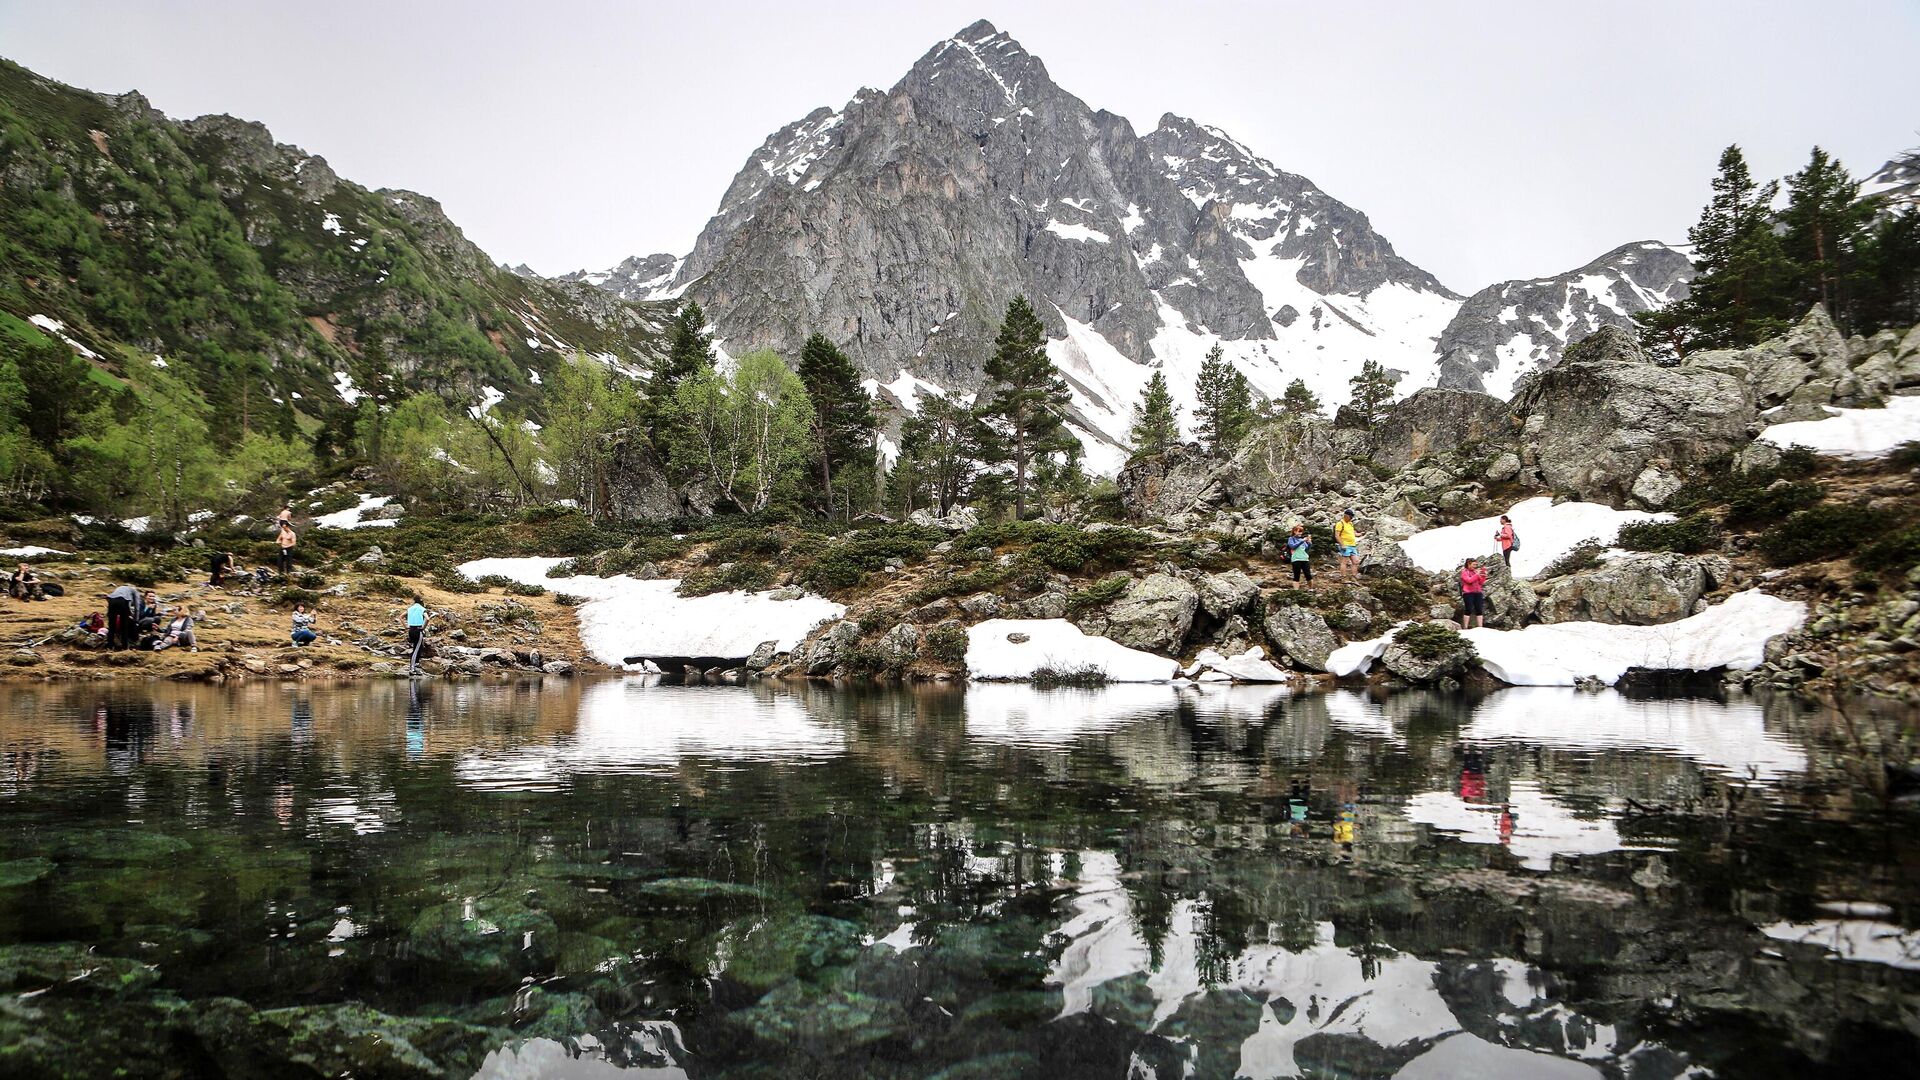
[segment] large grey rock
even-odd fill
[[[844,661],[861,639],[861,633],[858,623],[850,620],[843,620],[833,624],[828,630],[820,634],[804,646],[804,670],[808,676],[820,676],[829,674]]]
[[[1127,647],[1170,655],[1179,651],[1191,627],[1199,602],[1199,593],[1191,584],[1171,574],[1154,573],[1132,583],[1125,593],[1102,609],[1081,616],[1075,623],[1084,631],[1107,637]]]
[[[929,510],[923,509],[912,512],[908,518],[911,523],[926,528],[933,528],[955,533],[961,533],[980,525],[979,513],[972,508],[961,506],[955,508],[945,516],[938,515]]]
[[[885,664],[889,670],[901,670],[912,664],[918,657],[921,633],[913,624],[904,622],[895,626],[880,638],[879,646]]]
[[[773,664],[779,653],[777,640],[767,640],[757,645],[744,664],[746,670],[757,673],[764,670]]]
[[[1525,434],[1536,465],[1550,486],[1589,500],[1621,505],[1631,498],[1632,487],[1650,465],[1671,473],[1683,473],[1748,442],[1747,429],[1757,412],[1747,383],[1734,375],[1688,365],[1670,368],[1649,364],[1626,332],[1607,326],[1569,352],[1558,367],[1528,377],[1515,396],[1514,409],[1525,417]]]
[[[1763,408],[1791,401],[1820,405],[1830,401],[1843,380],[1850,374],[1846,344],[1823,308],[1817,305],[1785,334],[1742,352],[1738,358],[1749,369],[1757,405]]]
[[[1394,404],[1374,430],[1372,460],[1395,471],[1404,470],[1414,462],[1429,455],[1443,453],[1471,443],[1507,439],[1518,433],[1506,401],[1485,394],[1453,389],[1425,388]]]
[[[1219,574],[1202,575],[1197,583],[1200,608],[1214,619],[1223,619],[1246,610],[1259,598],[1260,588],[1244,571],[1234,570]]]
[[[1488,626],[1501,629],[1518,629],[1535,620],[1538,603],[1538,597],[1530,583],[1516,579],[1502,559],[1483,560],[1482,565],[1488,575],[1484,586],[1488,610],[1486,621]]]
[[[1566,344],[1586,337],[1602,326],[1632,327],[1632,316],[1660,302],[1685,297],[1695,268],[1684,254],[1656,240],[1624,244],[1584,266],[1552,278],[1499,282],[1469,297],[1443,331],[1435,347],[1441,356],[1439,386],[1461,390],[1498,392],[1529,371],[1549,368],[1559,363]],[[1595,288],[1596,279],[1606,282],[1605,287]]]
[[[1325,671],[1328,657],[1339,643],[1323,617],[1312,609],[1286,602],[1270,602],[1264,617],[1264,626],[1269,641],[1273,647],[1298,666],[1315,671]]]
[[[1425,685],[1435,683],[1445,679],[1459,679],[1474,662],[1475,655],[1471,645],[1462,638],[1458,647],[1433,657],[1417,656],[1410,648],[1397,642],[1390,642],[1381,655],[1380,663],[1390,673],[1409,682]]]
[[[1695,606],[1728,573],[1724,558],[1664,553],[1633,553],[1615,557],[1601,566],[1554,580],[1539,606],[1540,617],[1547,622],[1587,621],[1628,625],[1658,625],[1691,616]]]
[[[1132,462],[1116,476],[1116,485],[1130,520],[1156,523],[1174,515],[1196,512],[1221,500],[1220,478],[1228,467],[1226,462],[1208,457],[1191,447],[1178,445],[1159,455]]]

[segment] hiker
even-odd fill
[[[238,575],[240,571],[231,552],[215,552],[211,558],[209,586],[221,586],[225,577],[229,575]]]
[[[1334,533],[1339,567],[1344,577],[1350,579],[1357,578],[1359,573],[1358,540],[1353,511],[1349,509],[1342,512],[1341,518],[1335,522]]]
[[[282,529],[292,529],[293,509],[290,503],[285,503],[279,512],[276,519],[277,526]]]
[[[1464,606],[1463,628],[1483,627],[1486,610],[1485,584],[1488,576],[1486,571],[1480,567],[1477,558],[1468,558],[1459,573],[1459,577]]]
[[[418,674],[417,662],[428,614],[420,596],[415,594],[411,605],[406,609],[404,617],[407,630],[410,653],[409,674]]]
[[[154,651],[161,651],[172,647],[183,646],[197,652],[197,642],[192,619],[186,612],[182,611],[160,628],[159,635],[152,647]]]
[[[293,562],[293,549],[297,541],[297,535],[288,522],[281,521],[277,541],[279,548],[279,572],[282,577],[287,577],[290,573]]]
[[[134,611],[141,601],[139,591],[130,585],[121,585],[107,594],[108,647],[117,650],[133,647],[137,634]]]
[[[12,597],[25,601],[47,599],[46,593],[40,580],[27,563],[21,561],[16,572],[9,577],[8,592]]]
[[[317,639],[317,632],[313,629],[317,616],[307,611],[304,604],[295,604],[292,616],[291,640],[295,646],[305,646]]]
[[[152,633],[162,614],[162,610],[160,606],[155,592],[148,590],[143,593],[135,614],[136,630],[143,635]]]
[[[1310,562],[1311,552],[1311,538],[1306,535],[1304,525],[1294,524],[1286,541],[1292,572],[1292,580],[1297,582],[1305,579],[1308,588],[1312,588],[1312,574]]]
[[[1496,538],[1500,545],[1504,563],[1510,570],[1513,550],[1517,550],[1519,543],[1510,518],[1506,514],[1499,517],[1500,525]]]

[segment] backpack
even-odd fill
[[[1521,547],[1520,537],[1516,529],[1511,534],[1509,551],[1519,551]]]

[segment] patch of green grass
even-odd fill
[[[1091,663],[1076,667],[1065,667],[1043,666],[1032,673],[1031,682],[1035,689],[1046,690],[1064,688],[1094,689],[1106,686],[1110,680],[1104,668]]]

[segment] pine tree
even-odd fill
[[[1153,456],[1162,454],[1178,441],[1177,406],[1172,399],[1163,372],[1155,370],[1134,409],[1134,419],[1129,435],[1134,455]]]
[[[988,460],[1012,466],[1015,518],[1025,518],[1030,473],[1036,460],[1065,452],[1074,439],[1064,423],[1070,400],[1068,387],[1045,353],[1045,329],[1024,296],[1016,296],[1010,304],[996,340],[995,352],[984,367],[991,394],[977,412],[988,434],[985,445]]]
[[[1788,203],[1780,218],[1785,230],[1782,240],[1786,255],[1794,262],[1795,307],[1803,308],[1818,301],[1843,329],[1854,323],[1847,279],[1856,272],[1855,251],[1873,218],[1873,205],[1859,201],[1859,186],[1841,164],[1816,145],[1805,168],[1787,178]]]
[[[1298,416],[1316,416],[1321,413],[1322,404],[1318,397],[1309,389],[1301,379],[1295,378],[1286,387],[1281,400],[1283,411],[1288,414]]]
[[[1787,291],[1793,269],[1774,230],[1771,206],[1779,189],[1776,182],[1759,185],[1753,179],[1738,145],[1723,150],[1710,201],[1698,223],[1689,230],[1696,272],[1687,297],[1636,318],[1655,337],[1655,346],[1678,354],[1700,348],[1743,347],[1783,330],[1793,310]]]
[[[843,467],[870,457],[877,424],[872,401],[859,382],[858,373],[850,359],[822,335],[814,334],[804,343],[797,373],[813,406],[812,439],[815,462],[812,472],[819,485],[823,510],[831,517],[835,504],[834,478]]]
[[[903,424],[900,458],[894,469],[895,505],[907,514],[925,501],[943,517],[970,496],[981,457],[981,428],[970,409],[938,392],[921,396],[917,413]]]
[[[1351,397],[1348,406],[1369,432],[1380,422],[1393,399],[1394,389],[1401,376],[1389,372],[1375,360],[1365,360],[1361,372],[1350,379]]]
[[[1883,214],[1866,237],[1858,254],[1859,269],[1854,279],[1856,328],[1864,332],[1886,327],[1908,327],[1920,322],[1920,209],[1910,207],[1900,211]]]
[[[1218,458],[1227,456],[1245,435],[1254,417],[1251,389],[1244,376],[1225,359],[1222,348],[1216,344],[1204,358],[1196,380],[1196,431],[1209,455]]]
[[[713,365],[712,338],[707,332],[705,314],[696,302],[688,301],[675,315],[668,331],[668,351],[645,380],[641,412],[641,421],[649,440],[663,460],[669,460],[673,444],[680,441],[674,427],[674,419],[678,414],[676,399],[677,390],[688,378]]]

